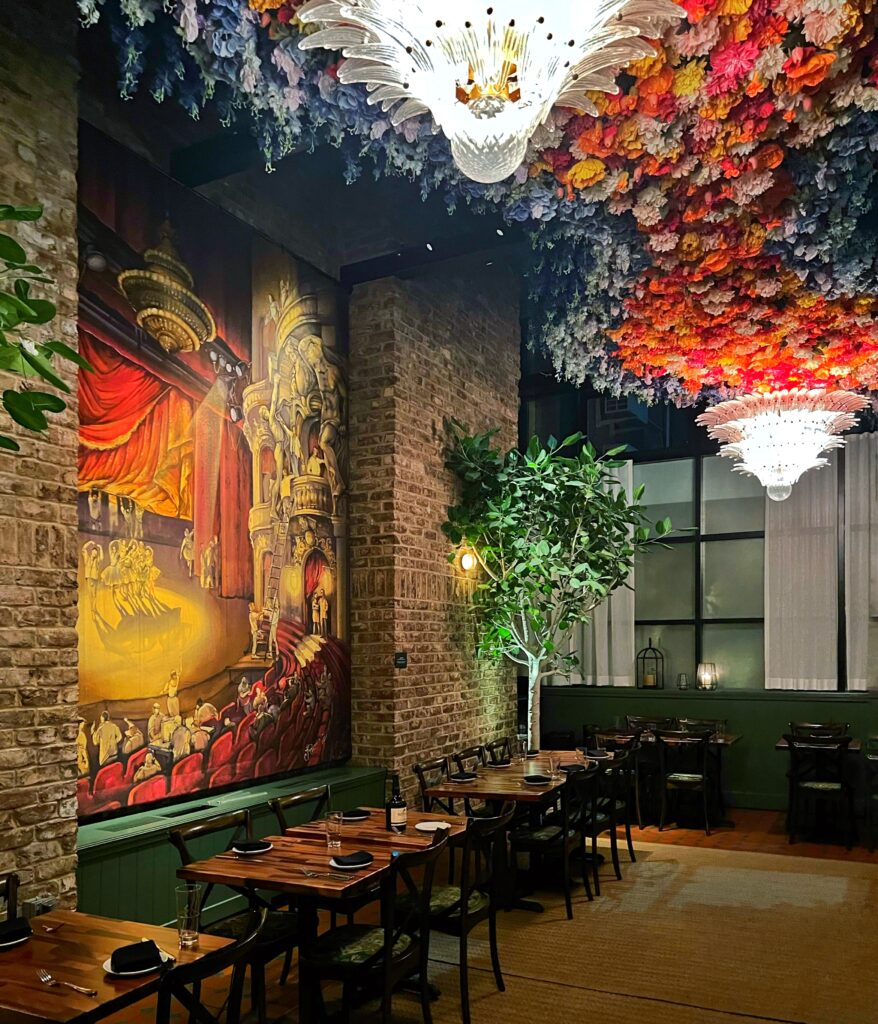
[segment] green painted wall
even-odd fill
[[[650,691],[619,687],[543,687],[541,709],[543,734],[554,731],[574,731],[578,743],[582,741],[582,725],[588,723],[607,727],[624,724],[625,714],[718,718],[727,719],[729,732],[743,737],[724,753],[724,782],[730,804],[750,808],[778,809],[787,807],[786,776],[789,755],[774,751],[775,742],[788,728],[789,721],[843,721],[851,723],[851,735],[862,740],[878,733],[878,695],[859,693],[830,693],[732,690],[707,692],[670,690]]]
[[[254,811],[254,830],[256,837],[278,833],[276,820],[267,805],[270,798],[328,783],[332,807],[341,809],[359,805],[383,805],[385,797],[385,770],[381,768],[346,767],[323,770],[289,779],[215,796],[203,794],[201,798],[104,822],[82,825],[78,839],[78,909],[113,918],[155,923],[172,923],[175,917],[174,894],[179,857],[166,836],[171,826],[248,807]],[[207,914],[211,920],[243,907],[243,901],[226,888],[215,889]],[[207,857],[223,847],[222,836],[203,840],[198,855]]]

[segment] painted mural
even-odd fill
[[[347,394],[343,305],[333,283],[90,129],[83,131],[80,177],[80,232],[84,263],[80,286],[80,347],[94,369],[80,378],[79,531],[79,614],[80,716],[78,743],[80,815],[102,815],[344,759],[350,752],[347,533]]]

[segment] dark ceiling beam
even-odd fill
[[[173,151],[170,156],[169,167],[171,177],[187,187],[195,188],[246,170],[265,162],[255,137],[248,132],[227,131]]]
[[[498,250],[506,250],[503,257],[505,261],[522,248],[526,240],[526,231],[517,225],[498,227],[495,223],[461,235],[418,242],[378,256],[345,265],[340,269],[340,283],[348,289],[356,285],[393,276],[404,278],[413,276],[429,266],[464,257],[484,256],[486,265],[492,265]]]

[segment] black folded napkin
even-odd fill
[[[367,818],[371,816],[371,812],[362,808],[352,808],[342,812],[343,819],[354,820]]]
[[[113,952],[110,959],[110,965],[113,973],[129,973],[137,971],[144,971],[162,966],[163,962],[160,952],[154,941],[148,940],[120,947]]]
[[[532,748],[527,751],[527,757],[536,757],[539,753],[539,749]]]
[[[600,749],[587,750],[586,753],[589,758],[596,759],[609,758],[609,751],[603,748],[598,748]]]
[[[32,930],[28,921],[22,917],[18,917],[0,923],[0,945],[14,942],[32,935]]]
[[[511,759],[507,758],[494,762],[488,762],[486,767],[493,768],[500,768],[507,767],[511,765]]]
[[[477,778],[477,772],[461,771],[450,775],[450,779],[456,781],[470,781]]]
[[[563,764],[559,766],[559,771],[569,774],[579,772],[586,770],[584,765],[576,763],[570,764]]]
[[[272,847],[271,843],[265,840],[248,840],[235,842],[232,847],[233,851],[247,854],[263,852],[267,852]]]
[[[357,851],[348,855],[335,856],[331,859],[338,865],[348,867],[355,867],[365,866],[371,863],[374,859],[372,854],[366,851]]]
[[[524,781],[529,784],[535,785],[548,783],[552,780],[548,776],[541,774],[524,775]]]

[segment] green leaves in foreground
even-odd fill
[[[27,336],[27,327],[46,325],[55,318],[57,310],[53,301],[30,294],[33,284],[54,284],[53,280],[36,264],[29,262],[24,246],[8,234],[0,233],[0,370],[18,375],[24,379],[18,389],[5,389],[0,397],[3,407],[11,418],[23,428],[36,432],[47,432],[50,422],[46,414],[62,412],[66,407],[65,401],[57,395],[32,388],[32,381],[39,380],[64,393],[70,393],[70,387],[59,374],[53,363],[55,356],[86,371],[91,370],[88,362],[69,346],[59,340],[35,341]],[[0,204],[0,221],[36,221],[42,214],[42,207],[37,205],[19,206]],[[0,449],[17,452],[21,446],[13,439],[0,433]]]

